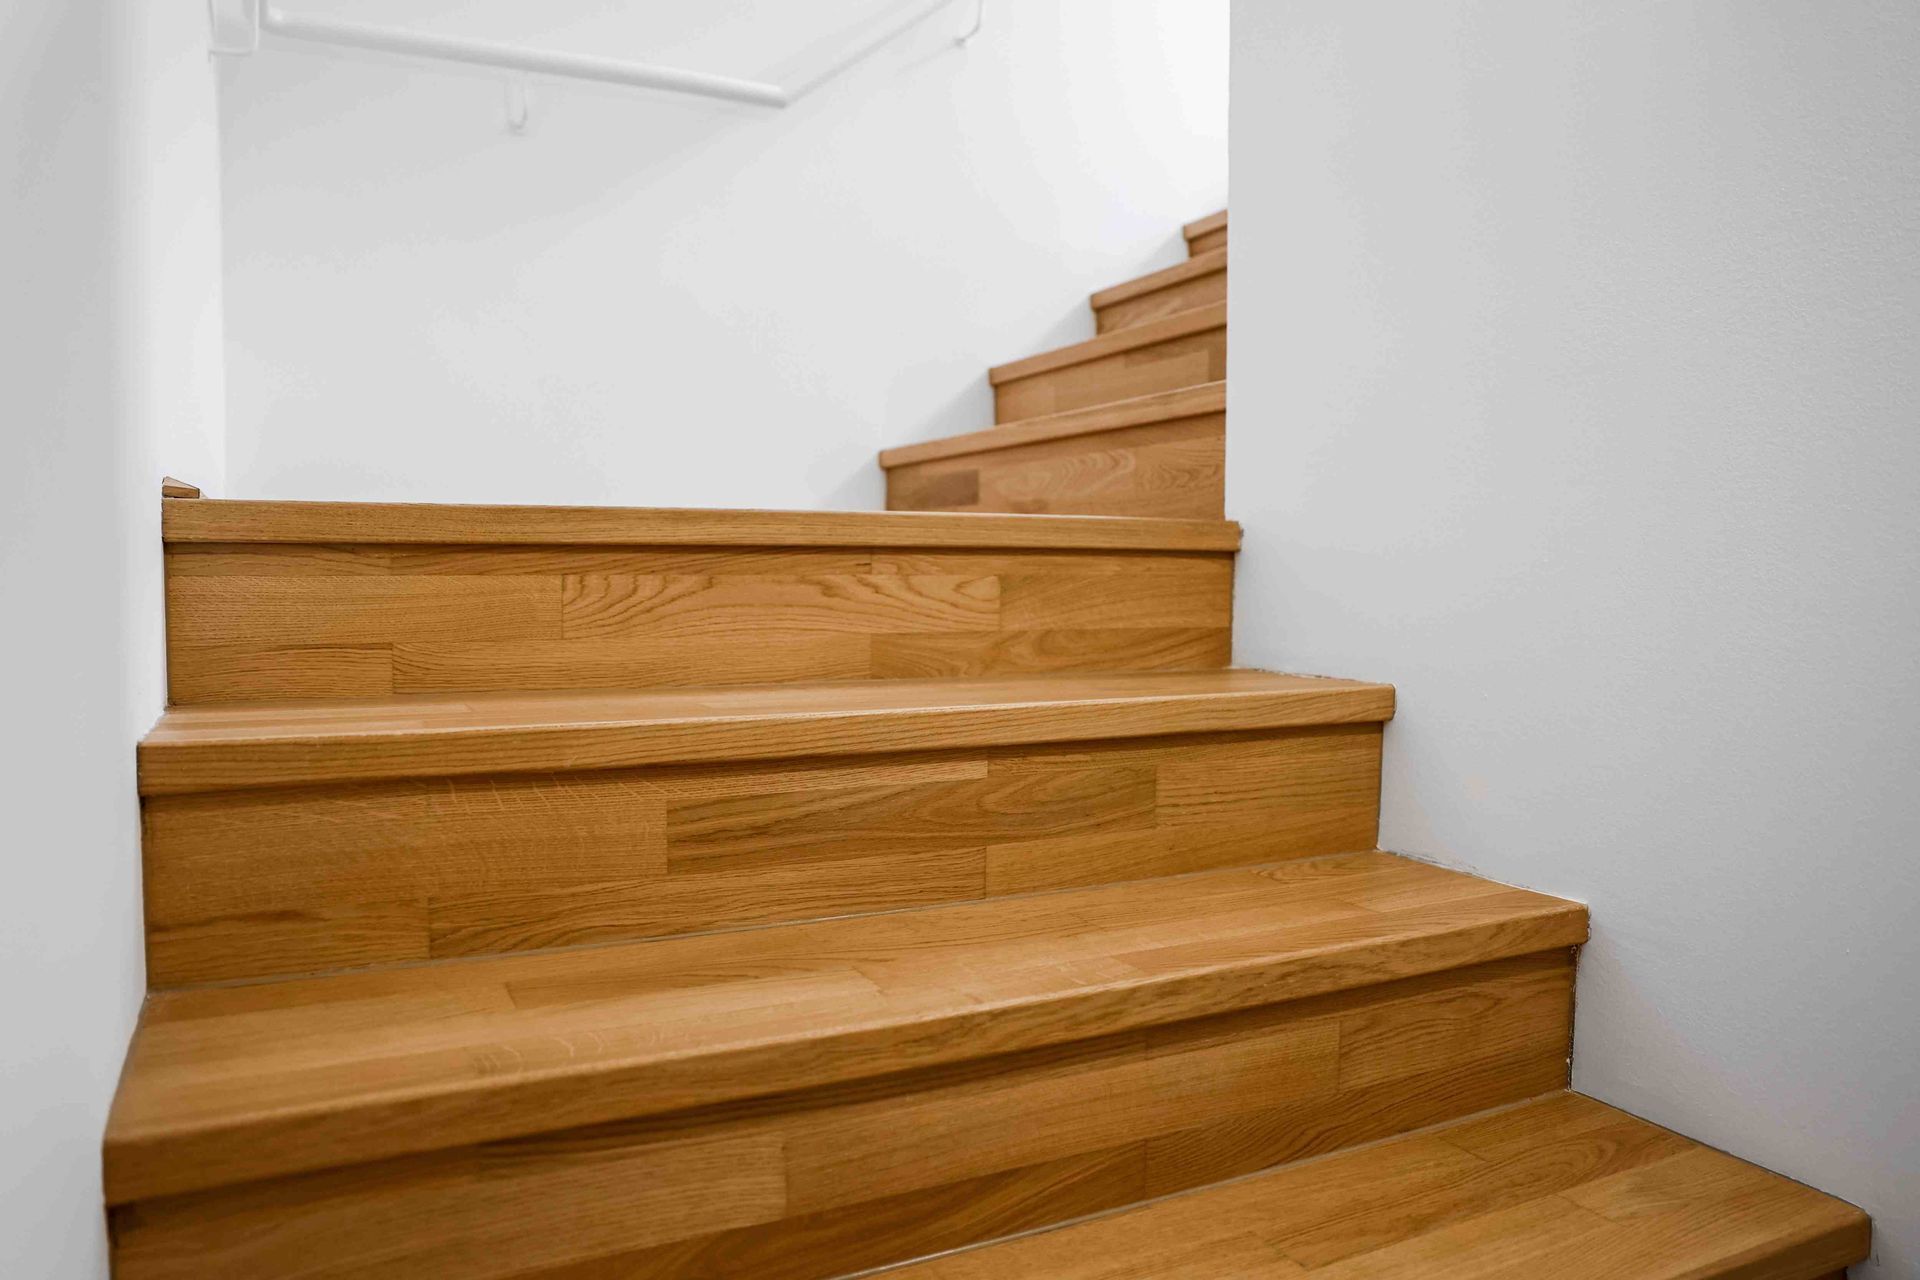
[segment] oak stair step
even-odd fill
[[[1088,1221],[881,1272],[890,1280],[1371,1280],[1841,1280],[1844,1268],[1868,1257],[1868,1218],[1855,1207],[1577,1094],[1567,1091],[1357,1149],[1295,1164]]]
[[[1110,670],[1192,670],[1228,665],[1233,560],[1240,529],[1221,519],[1141,519],[1072,515],[737,511],[171,500],[165,510],[169,690],[173,704],[672,687]]]
[[[1098,332],[1102,334],[1204,306],[1227,302],[1227,253],[1223,247],[1191,256],[1187,261],[1094,293],[1089,302],[1095,313]]]
[[[1225,379],[1227,307],[1224,302],[1196,308],[1101,335],[1093,339],[998,366],[988,372],[996,400],[996,422],[1007,423]]]
[[[951,1156],[990,1171],[1121,1139],[1220,1118],[1191,1091],[1278,1090],[1315,1141],[1373,1138],[1398,1116],[1470,1111],[1472,1099],[1564,1071],[1573,948],[1587,936],[1584,907],[1381,853],[1366,853],[735,933],[151,994],[141,1017],[106,1134],[105,1175],[123,1275],[336,1275],[321,1255],[339,1247],[353,1274],[448,1274],[446,1248],[479,1259],[492,1247],[555,1248],[553,1224],[635,1202],[635,1236],[658,1243],[739,1213],[766,1228],[809,1197],[852,1202],[963,1178],[940,1159],[893,1149],[931,1141],[942,1124],[961,1125]],[[996,1135],[935,1110],[904,1118],[942,1096],[1058,1088],[1076,1100],[1050,1103],[1041,1133],[1020,1124]],[[653,1153],[663,1141],[671,1151],[714,1152],[620,1175],[622,1143]],[[470,1193],[470,1167],[514,1180],[514,1213]],[[769,1179],[786,1190],[762,1205],[711,1206]],[[1339,1092],[1380,1053],[1389,1057],[1345,1104]],[[861,1129],[829,1118],[896,1106]],[[816,1186],[797,1185],[793,1160],[823,1166]],[[1142,1198],[1130,1180],[1108,1193],[1110,1206]],[[607,1169],[584,1182],[570,1155]],[[1437,1084],[1477,1071],[1489,1084]],[[930,1252],[908,1247],[861,1266]],[[777,1142],[751,1134],[798,1124]],[[1110,1084],[1072,1084],[1081,1069]]]
[[[885,450],[878,459],[887,477],[890,510],[960,510],[1215,518],[1224,510],[1225,382],[1211,382]]]
[[[170,708],[139,745],[140,790],[147,796],[375,779],[620,768],[668,763],[794,758],[1378,722],[1392,717],[1393,689],[1385,684],[1230,668],[1195,672],[1078,674],[1013,678],[863,681],[678,690],[397,698],[389,700],[205,705]]]
[[[1381,741],[1391,688],[1217,670],[1204,680],[1128,676],[883,682],[619,695],[175,708],[148,744],[149,783],[166,793],[145,796],[143,853],[149,984],[161,988],[667,936],[960,901],[1372,848],[1377,843]]]
[[[1217,213],[1187,224],[1183,227],[1183,236],[1188,245],[1190,255],[1194,256],[1227,248],[1228,242],[1228,210],[1222,210]]]

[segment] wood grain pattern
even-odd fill
[[[1045,1276],[1053,1280],[1268,1280],[1302,1276],[1346,1280],[1834,1280],[1836,1267],[1864,1260],[1868,1250],[1867,1219],[1852,1207],[1573,1093],[1562,1093],[1360,1150],[1214,1187],[1093,1221],[889,1271],[900,1280],[996,1280],[1010,1276]],[[1503,1140],[1490,1146],[1480,1136],[1490,1126]]]
[[[1226,249],[1228,240],[1228,218],[1226,209],[1215,214],[1188,224],[1183,229],[1183,236],[1187,243],[1190,255],[1194,256]]]
[[[1377,832],[1380,728],[1355,726],[864,758],[399,781],[152,797],[145,807],[143,844],[149,981],[159,987],[632,939],[916,906],[1373,848]]]
[[[1203,306],[1224,305],[1227,300],[1227,256],[1224,247],[1192,255],[1186,262],[1093,294],[1089,302],[1095,312],[1097,331],[1103,334]]]
[[[1292,1140],[1273,1149],[1307,1154],[1381,1136],[1383,1126],[1430,1123],[1562,1084],[1570,1014],[1571,959],[1564,950],[1229,1013],[748,1102],[525,1139],[387,1159],[376,1164],[136,1202],[114,1212],[115,1272],[123,1277],[222,1276],[498,1277],[565,1273],[597,1263],[614,1275],[732,1275],[740,1257],[785,1253],[784,1276],[825,1277],[924,1247],[929,1233],[900,1211],[903,1203],[937,1203],[957,1186],[1060,1177],[1062,1168],[1103,1166],[1110,1172],[1048,1213],[1043,1201],[1021,1213],[1029,1222],[1126,1203],[1168,1177],[1206,1178],[1205,1165],[1186,1159],[1177,1174],[1155,1172],[1161,1148],[1178,1151],[1187,1130],[1287,1110],[1299,1117]],[[1420,1004],[1427,1020],[1454,1028],[1418,1068],[1366,1086],[1340,1085],[1342,1035],[1383,1005]],[[961,1243],[1000,1216],[988,1211],[965,1223],[935,1222],[939,1239]],[[1010,980],[1033,982],[1043,966],[1032,960]]]
[[[139,746],[140,786],[146,796],[391,778],[613,769],[657,764],[861,754],[1380,722],[1392,717],[1393,690],[1385,685],[1232,669],[1149,674],[1068,674],[1028,678],[795,684],[700,690],[415,697],[370,701],[172,707]],[[1021,610],[1058,607],[1099,627],[1117,604],[1096,592],[1065,592],[1046,605],[1047,585],[1027,583],[1015,594]],[[1168,606],[1202,611],[1205,602],[1168,596]]]
[[[920,673],[985,675],[1078,670],[1183,670],[1225,665],[1231,618],[1232,557],[1227,553],[925,550],[453,547],[172,544],[167,559],[169,678],[175,704],[314,698],[378,698],[398,694],[666,687],[883,678],[913,669],[903,654],[965,651],[968,662],[921,669]],[[1135,579],[1121,598],[1138,601],[1116,621],[1090,628],[1032,605],[1052,595],[1070,596],[1119,572]],[[1154,611],[1174,588],[1211,600],[1201,626]],[[963,556],[966,569],[921,571],[901,567],[908,554]],[[1204,643],[1164,644],[1168,628],[1211,632]],[[1006,609],[1002,586],[1018,580],[1022,606]]]
[[[879,461],[883,469],[994,452],[1011,446],[1063,439],[1222,413],[1226,405],[1225,383],[1216,381],[1013,423],[1004,423],[983,430],[881,450]]]
[[[1170,522],[1090,518],[993,517],[898,513],[203,500],[191,503],[163,503],[163,537],[167,543],[351,545],[512,545],[679,547],[962,547],[1020,549],[1164,550],[1230,551],[1239,548],[1239,527],[1221,522]]]
[[[1579,944],[1586,934],[1583,907],[1377,853],[727,934],[154,995],[145,1010],[109,1126],[106,1179],[114,1202],[333,1164],[618,1120],[1095,1036]],[[1442,1036],[1423,1035],[1413,1056],[1448,1052]],[[1372,1044],[1378,1028],[1353,1024],[1342,1035]]]
[[[994,368],[989,375],[996,396],[996,422],[1012,422],[1221,380],[1226,377],[1226,306],[1221,304],[1187,311],[1103,335],[1092,340]]]
[[[966,457],[896,467],[886,472],[889,509],[1040,512],[1192,518],[1217,517],[1224,511],[1225,413],[1207,415],[974,453]]]

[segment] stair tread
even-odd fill
[[[1092,407],[1002,424],[971,432],[883,450],[879,456],[880,466],[885,469],[1069,437],[1121,429],[1225,411],[1226,382],[1214,381],[1172,391],[1154,393]]]
[[[1817,1280],[1867,1256],[1867,1217],[1852,1206],[1577,1094],[1561,1093],[1358,1149],[1302,1162],[1080,1223],[888,1270],[888,1280],[1006,1280],[1015,1276],[1054,1280],[1271,1280],[1307,1276],[1320,1280],[1699,1280]]]
[[[845,754],[1383,721],[1393,713],[1391,685],[1231,668],[1180,672],[1059,674],[1015,677],[859,681],[700,688],[471,695],[406,695],[380,700],[201,704],[170,708],[139,746],[140,784],[144,795],[378,778],[625,767],[660,763]]]
[[[858,512],[227,500],[201,499],[163,504],[163,538],[170,543],[349,543],[402,545],[739,546],[1013,548],[1036,550],[1107,550],[1232,551],[1240,547],[1240,527],[1232,521],[1098,516],[928,512]]]
[[[1153,272],[1091,294],[1090,305],[1096,310],[1228,269],[1227,252],[1224,248],[1199,253],[1176,265]]]
[[[1587,932],[1583,906],[1380,853],[1366,853],[746,931],[153,994],[142,1015],[107,1131],[106,1174],[110,1203],[482,1141],[619,1120],[1085,1038],[1576,945]]]
[[[1228,226],[1228,210],[1224,209],[1183,226],[1183,236],[1186,240],[1191,241],[1211,233],[1224,229]]]
[[[989,381],[995,386],[1185,336],[1223,327],[1227,322],[1227,303],[1218,303],[1184,311],[1159,319],[1112,331],[1089,340],[1041,353],[989,369]]]

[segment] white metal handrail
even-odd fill
[[[930,17],[953,4],[955,0],[924,0],[876,31],[834,62],[791,90],[773,83],[587,54],[531,48],[471,38],[437,35],[406,29],[290,13],[268,0],[246,0],[250,39],[244,49],[213,47],[220,53],[256,52],[262,35],[486,67],[503,71],[574,79],[676,93],[778,109],[792,105]],[[974,29],[958,41],[964,45],[978,30],[985,0],[980,0]]]

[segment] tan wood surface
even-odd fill
[[[1227,389],[1223,380],[1018,422],[1006,423],[974,432],[882,450],[878,458],[884,469],[988,453],[1015,446],[1065,439],[1224,413]]]
[[[1226,377],[1226,309],[1225,304],[1188,311],[1101,336],[1083,343],[1038,355],[989,371],[995,392],[997,422],[1013,422],[1221,380]]]
[[[1225,413],[1214,414],[1007,447],[949,460],[899,466],[887,472],[888,506],[894,509],[1006,511],[1207,518],[1219,516],[1224,509],[1225,459]]]
[[[107,1181],[114,1202],[315,1167],[646,1115],[1088,1037],[1579,944],[1586,934],[1584,907],[1380,854],[1363,854],[752,931],[243,986],[197,988],[152,996],[144,1013],[108,1130]],[[1347,1073],[1369,1080],[1424,1042],[1381,1026],[1352,1030],[1376,1049]]]
[[[1183,235],[1188,245],[1190,255],[1197,255],[1226,249],[1228,240],[1228,218],[1226,209],[1215,214],[1188,224],[1183,229]]]
[[[1277,1170],[1065,1228],[885,1272],[889,1280],[1007,1280],[1012,1277],[1087,1280],[1274,1280],[1304,1276],[1341,1280],[1832,1280],[1838,1267],[1865,1259],[1868,1243],[1866,1218],[1855,1208],[1573,1093],[1565,1092],[1358,1150]]]
[[[163,498],[182,499],[199,499],[203,494],[198,487],[170,476],[163,476],[161,483],[161,494]]]
[[[1223,328],[1226,323],[1226,307],[1221,304],[1168,317],[1123,331],[1101,335],[1089,340],[1040,353],[991,368],[989,372],[989,383],[998,387],[1118,356],[1124,356],[1177,339]],[[1194,379],[1176,386],[1185,386],[1215,379]]]
[[[1103,334],[1199,307],[1226,303],[1227,297],[1227,256],[1224,248],[1196,255],[1181,264],[1093,294],[1089,302],[1095,312],[1098,332]]]
[[[422,779],[150,797],[143,843],[149,983],[161,987],[594,943],[917,906],[1372,848],[1377,836],[1381,727],[1362,725],[803,761],[736,762],[630,770]]]
[[[174,703],[703,685],[1099,670],[1174,670],[1224,666],[1229,647],[1233,561],[1230,553],[910,549],[651,548],[174,544],[167,555],[169,678]]]
[[[618,768],[657,764],[892,752],[1378,722],[1392,717],[1393,690],[1387,685],[1229,669],[1149,674],[1081,674],[1005,679],[879,681],[712,689],[527,695],[423,696],[379,701],[191,706],[170,709],[139,746],[141,793],[153,795],[373,779]],[[1085,615],[1097,619],[1103,602],[1090,594]]]
[[[509,1277],[591,1265],[607,1275],[823,1277],[973,1239],[997,1226],[987,1209],[952,1217],[992,1179],[1018,1182],[1029,1222],[1058,1221],[1061,1213],[1106,1208],[1530,1096],[1564,1084],[1571,1009],[1571,957],[1564,949],[1385,983],[1386,971],[1366,971],[1366,987],[981,1059],[1002,1042],[965,1035],[949,1048],[967,1061],[692,1112],[402,1157],[365,1165],[133,1203],[113,1215],[118,1276]],[[965,965],[966,949],[937,961],[933,999],[951,1001],[953,981],[982,994],[1050,987],[1059,981],[1031,938],[1002,944],[1012,967]],[[910,961],[896,973],[860,952],[869,982],[899,998],[928,979]],[[550,1020],[582,1007],[564,981],[557,989],[524,988],[521,1001],[552,1000]],[[1072,1168],[1106,1167],[1096,1186],[1054,1199],[1052,1190]],[[1406,1044],[1394,1060],[1361,1077],[1351,1069],[1386,1038]],[[505,1049],[483,1059],[495,1070],[521,1064]],[[718,985],[697,998],[710,1007],[726,994]],[[527,1046],[554,1061],[558,1045]],[[1139,943],[1153,931],[1133,921]],[[786,1006],[790,1024],[808,1011]]]
[[[920,513],[836,512],[205,500],[163,507],[163,532],[166,542],[348,544],[523,545],[673,547],[920,547],[1202,551],[1231,551],[1239,546],[1239,526],[1219,521],[1179,522],[1080,517],[963,516]]]

